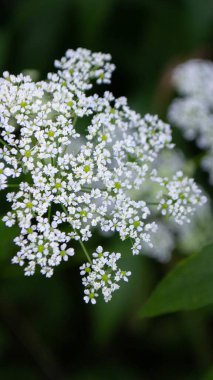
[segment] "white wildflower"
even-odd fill
[[[156,209],[182,223],[205,201],[196,184],[179,173],[170,178],[162,177],[155,164],[164,148],[173,149],[170,126],[160,120],[155,116],[147,115],[143,117],[130,109],[125,98],[116,99],[109,91],[100,96],[93,93],[93,84],[109,83],[114,66],[109,54],[93,53],[85,49],[67,50],[65,57],[55,63],[58,72],[48,74],[47,80],[35,82],[28,76],[21,75],[15,76],[5,72],[0,80],[0,144],[0,189],[8,188],[7,200],[11,208],[2,220],[9,227],[17,223],[20,233],[14,240],[19,249],[12,262],[23,266],[26,277],[33,275],[37,269],[48,278],[52,276],[54,268],[75,254],[71,242],[75,240],[80,243],[88,261],[80,267],[85,289],[84,301],[95,303],[97,296],[101,292],[106,302],[110,300],[113,292],[118,289],[121,281],[127,281],[130,273],[120,270],[116,265],[122,254],[105,252],[102,247],[98,247],[91,259],[83,243],[91,239],[95,228],[105,233],[117,233],[121,240],[132,239],[132,254],[139,254],[146,243],[152,246],[151,235],[158,229],[152,205],[156,203]],[[158,188],[150,200],[150,186]],[[133,191],[140,192],[140,199],[132,197]],[[159,188],[163,189],[159,196]]]

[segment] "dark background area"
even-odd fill
[[[155,285],[173,266],[176,259],[165,265],[144,257],[127,257],[124,265],[133,272],[130,282],[121,288],[108,305],[101,301],[95,306],[85,305],[82,299],[83,291],[79,274],[80,259],[76,258],[60,266],[51,280],[40,277],[25,278],[21,269],[11,265],[10,260],[16,249],[12,242],[16,230],[5,228],[1,221],[0,226],[0,379],[7,380],[13,379],[30,380],[44,379],[103,380],[160,380],[209,380],[213,379],[213,307],[208,307],[199,311],[180,313],[152,319],[140,319],[139,311]],[[146,112],[157,112],[165,118],[166,110],[172,94],[169,78],[170,69],[177,63],[190,57],[213,58],[213,0],[36,0],[2,0],[0,10],[0,71],[7,70],[16,74],[24,70],[37,69],[40,78],[45,78],[47,71],[53,71],[53,60],[61,57],[68,48],[84,47],[92,50],[110,53],[117,68],[109,88],[117,96],[124,95],[128,97],[130,105],[142,114]],[[115,238],[103,241],[107,248],[128,251],[128,247],[121,245]],[[207,188],[207,176],[201,174],[200,181]],[[182,144],[177,131],[174,135],[177,144]],[[5,209],[4,193],[1,197],[1,209]],[[101,238],[97,236],[94,247],[99,244]],[[194,146],[190,145],[189,151],[193,153]]]

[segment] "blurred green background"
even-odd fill
[[[179,313],[151,319],[139,319],[138,312],[158,281],[170,270],[176,259],[165,265],[144,257],[127,257],[124,264],[133,274],[129,283],[122,287],[109,304],[99,301],[96,306],[84,305],[82,298],[83,291],[79,274],[79,263],[71,261],[60,266],[52,279],[38,277],[24,278],[22,270],[9,263],[16,249],[11,241],[16,233],[15,229],[6,228],[0,223],[0,379],[7,380],[13,379],[30,380],[44,379],[103,380],[174,380],[213,380],[213,307],[209,306],[199,311]],[[0,17],[0,69],[16,73],[25,70],[36,69],[43,79],[48,71],[53,70],[53,59],[61,57],[68,48],[86,47],[94,51],[110,52],[117,67],[110,90],[117,96],[127,95],[131,106],[141,113],[157,112],[164,118],[168,104],[171,99],[171,87],[169,81],[170,68],[180,61],[192,57],[213,58],[213,0],[207,0],[1,0]],[[129,247],[123,246],[114,238],[103,242],[107,248],[128,251]],[[212,191],[207,184],[207,175],[198,172],[198,179],[207,190]],[[194,154],[195,146],[186,144],[186,153]],[[7,208],[2,193],[1,198],[1,213]],[[182,140],[176,131],[174,137],[180,146]],[[96,243],[101,243],[98,235]]]

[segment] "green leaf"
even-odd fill
[[[197,309],[209,304],[213,303],[213,243],[203,249],[200,253],[193,255],[179,263],[159,284],[143,307],[140,313],[141,317],[151,317],[182,310],[188,310]]]

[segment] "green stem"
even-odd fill
[[[78,240],[83,250],[83,251],[85,254],[90,264],[92,264],[92,261],[88,253],[84,244],[80,238],[79,240]],[[62,208],[67,216],[69,216],[69,215],[67,211],[67,210],[63,204],[62,205],[61,204]],[[76,232],[75,228],[74,230],[73,228],[74,232]]]
[[[92,261],[88,253],[84,244],[80,238],[79,240],[78,240],[87,258],[90,264],[92,264]]]
[[[91,192],[92,188],[86,187],[82,187],[80,191]],[[105,188],[101,188],[98,190],[103,191],[107,191],[107,189]]]
[[[0,142],[4,145],[9,149],[11,149],[11,148],[4,140],[0,138]]]
[[[74,128],[77,122],[78,117],[76,115],[73,120],[73,126]]]
[[[67,210],[63,204],[61,204],[61,206],[66,215],[69,216]]]
[[[81,191],[87,192],[91,192],[92,189],[91,188],[87,188],[83,187],[82,186]]]
[[[51,215],[51,203],[48,209],[48,221],[50,224]]]

